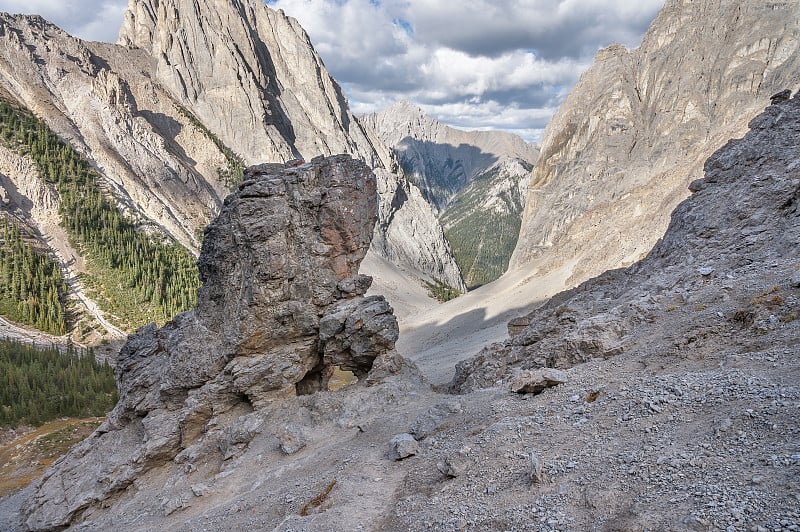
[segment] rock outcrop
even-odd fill
[[[28,519],[62,516],[86,493],[85,508],[75,511],[73,528],[81,530],[497,530],[593,530],[667,530],[786,529],[800,523],[797,444],[800,371],[796,346],[800,344],[798,249],[800,100],[769,107],[743,141],[734,141],[709,161],[707,177],[691,186],[698,191],[676,211],[669,234],[647,260],[630,270],[609,273],[566,295],[527,320],[562,327],[582,353],[609,351],[602,340],[618,334],[612,323],[622,323],[620,354],[564,369],[566,381],[535,394],[514,394],[508,387],[514,375],[524,376],[525,363],[510,361],[502,350],[495,354],[509,371],[476,368],[472,385],[491,387],[455,396],[434,391],[404,370],[372,386],[354,385],[340,390],[277,398],[282,391],[265,392],[258,408],[219,389],[219,400],[210,407],[196,399],[235,378],[222,375],[197,388],[175,393],[166,380],[163,395],[153,384],[149,397],[185,406],[180,436],[190,444],[170,461],[174,438],[156,439],[162,407],[119,431],[109,425],[58,463],[38,491],[52,488],[52,499],[41,499]],[[17,517],[20,503],[30,492],[0,498],[0,530],[26,530]],[[365,380],[368,385],[394,369],[399,360],[390,354],[377,358]],[[388,455],[394,435],[397,442],[416,454],[398,462]],[[566,343],[555,329],[530,354]],[[137,462],[124,458],[147,441],[154,454]],[[114,482],[134,477],[135,481],[97,504]],[[366,285],[358,276],[337,286],[344,293]],[[587,342],[575,335],[580,328],[591,333]],[[153,469],[131,474],[144,461]],[[333,329],[348,320],[336,316]],[[515,339],[535,333],[524,329]]]
[[[198,265],[204,284],[199,292],[197,309],[180,315],[160,330],[151,324],[130,337],[120,353],[116,368],[120,400],[106,422],[88,439],[77,446],[43,477],[27,509],[27,525],[32,529],[50,529],[68,525],[135,481],[138,475],[171,460],[189,465],[221,453],[221,458],[234,456],[254,435],[263,421],[256,416],[238,419],[283,398],[327,389],[327,382],[335,366],[350,371],[366,382],[374,365],[378,375],[400,370],[403,362],[392,348],[399,332],[391,308],[381,296],[363,297],[372,279],[358,274],[359,264],[368,250],[377,216],[375,178],[365,163],[340,155],[289,168],[271,163],[249,168],[238,193],[227,198],[221,213],[207,229]]]
[[[679,205],[664,236],[645,259],[624,270],[613,270],[560,294],[522,320],[514,321],[514,337],[486,348],[477,356],[458,364],[451,388],[461,392],[512,380],[515,371],[544,367],[565,369],[594,359],[604,359],[627,351],[682,350],[689,344],[741,327],[766,331],[783,327],[796,320],[797,291],[792,282],[800,249],[800,96],[774,104],[750,123],[751,131],[741,140],[733,140],[714,154],[705,163],[705,177],[691,183],[692,196]],[[763,268],[772,270],[768,284],[764,280]]]
[[[768,105],[772,95],[786,88],[797,89],[800,64],[800,3],[796,0],[730,2],[722,0],[695,2],[668,0],[644,37],[640,48],[629,51],[617,44],[601,51],[544,131],[541,156],[532,176],[520,237],[509,267],[544,273],[574,260],[578,263],[568,284],[573,286],[608,269],[630,264],[646,254],[666,230],[670,213],[687,194],[686,185],[701,176],[704,161],[722,144],[745,133],[747,123]]]

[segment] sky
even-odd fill
[[[458,2],[439,0],[266,0],[268,5],[300,20],[329,71],[344,89],[354,113],[377,111],[403,99],[419,105],[430,115],[446,124],[464,129],[499,129],[511,131],[530,141],[538,141],[549,119],[591,62],[597,50],[614,42],[635,48],[665,0],[462,0]],[[40,14],[74,35],[86,39],[115,42],[128,0],[0,0],[0,11]]]

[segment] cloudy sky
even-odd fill
[[[538,140],[546,123],[600,48],[617,41],[634,48],[665,0],[464,0],[457,2],[438,0],[266,0],[269,5],[298,19],[310,36],[329,70],[344,88],[355,112],[360,113],[381,109],[402,98],[414,102],[438,119],[453,126],[470,129],[489,128],[511,130],[529,140]],[[38,13],[73,34],[86,39],[114,41],[128,0],[0,0],[0,11]]]

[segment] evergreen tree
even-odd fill
[[[89,284],[102,287],[100,302],[105,309],[125,320],[123,325],[131,329],[150,321],[164,322],[172,316],[193,306],[200,283],[194,258],[185,248],[163,237],[152,237],[123,215],[99,190],[100,176],[83,156],[49,129],[45,124],[28,111],[0,97],[0,138],[6,145],[33,160],[41,176],[55,186],[61,201],[60,213],[62,226],[66,228],[72,242],[88,257],[91,276]],[[34,326],[57,318],[55,310],[40,311],[41,301],[48,298],[48,290],[42,287],[31,299],[31,287],[20,279],[33,264],[20,265],[20,271],[9,269],[11,296],[23,303],[17,313],[35,317]]]

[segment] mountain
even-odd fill
[[[341,89],[328,73],[298,23],[258,1],[189,0],[170,2],[130,1],[118,44],[91,43],[75,39],[40,17],[0,14],[0,98],[7,109],[31,123],[29,136],[0,143],[0,181],[5,199],[0,210],[28,228],[30,234],[49,247],[64,269],[79,313],[93,318],[74,339],[83,342],[97,341],[97,334],[118,334],[115,325],[130,329],[144,322],[128,323],[125,309],[137,306],[103,302],[102,291],[114,300],[124,289],[111,287],[96,274],[97,260],[85,245],[76,245],[55,213],[64,200],[52,178],[63,152],[94,176],[91,190],[98,190],[109,203],[108,212],[119,210],[138,232],[163,236],[196,254],[204,228],[221,207],[223,198],[238,185],[243,165],[349,152],[375,168],[381,202],[374,252],[407,271],[412,279],[437,281],[463,289],[463,281],[441,226],[415,186],[396,173],[397,165],[389,150],[351,114]],[[41,144],[44,159],[36,160],[28,141]],[[143,319],[169,319],[163,309]]]
[[[151,325],[131,336],[116,367],[121,400],[106,423],[54,464],[35,486],[0,501],[0,527],[9,530],[56,530],[69,526],[89,530],[220,530],[488,530],[501,529],[618,530],[779,529],[797,521],[797,365],[800,231],[800,178],[797,157],[800,134],[800,99],[782,97],[751,122],[752,132],[718,150],[707,162],[705,177],[690,184],[694,195],[678,206],[663,240],[646,259],[628,269],[609,272],[553,299],[510,341],[459,367],[452,394],[428,385],[415,367],[392,349],[398,326],[382,298],[362,295],[368,280],[356,273],[369,244],[376,212],[369,190],[376,185],[364,164],[345,157],[319,159],[301,166],[263,165],[248,171],[242,190],[230,198],[206,234],[200,260],[204,284],[197,308],[160,329]],[[334,391],[322,387],[335,364],[362,376],[356,383]],[[317,200],[334,183],[337,197],[328,203]]]
[[[447,126],[426,115],[422,109],[403,100],[386,109],[361,117],[393,151],[407,177],[419,187],[423,195],[436,209],[467,285],[472,288],[494,280],[507,269],[509,257],[515,246],[530,172],[539,154],[538,147],[510,133],[495,131],[464,131]]]
[[[426,115],[422,109],[406,101],[401,101],[386,109],[362,117],[365,124],[374,129],[380,139],[394,151],[405,173],[420,189],[427,200],[440,212],[445,210],[455,195],[479,175],[488,171],[491,167],[505,159],[517,159],[529,164],[534,164],[538,156],[538,147],[513,134],[499,131],[465,131],[447,126]]]
[[[529,177],[533,164],[521,159],[503,158],[473,178],[469,184],[454,195],[446,209],[440,214],[439,218],[468,287],[473,288],[493,281],[498,278],[507,270],[510,257],[517,243],[526,196]]]
[[[668,0],[635,51],[617,45],[601,50],[549,124],[543,136],[541,157],[532,175],[519,240],[511,261],[511,268],[542,274],[565,265],[575,264],[568,286],[572,286],[605,270],[629,264],[645,255],[663,234],[673,208],[688,195],[687,185],[702,175],[703,162],[723,143],[746,132],[746,124],[769,103],[772,95],[784,89],[800,88],[800,16],[800,3],[796,0],[731,2],[726,0],[698,1]]]

